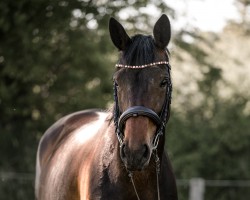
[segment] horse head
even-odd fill
[[[169,59],[167,51],[167,46],[170,40],[171,34],[169,18],[165,15],[162,15],[154,26],[153,32],[153,36],[143,35],[139,34],[132,37],[129,37],[122,25],[112,17],[110,20],[109,27],[111,39],[120,52],[120,57],[116,67],[117,69],[114,75],[114,94],[115,99],[114,118],[118,138],[120,142],[120,156],[126,168],[131,171],[142,170],[148,165],[154,149],[159,148],[164,148],[164,138],[165,126],[169,118],[169,114],[171,95],[171,83]],[[161,141],[159,144],[159,138]]]

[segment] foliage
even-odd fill
[[[189,90],[189,95],[177,87],[174,96],[173,104],[175,104],[175,99],[181,99],[182,104],[173,105],[174,109],[171,116],[168,130],[169,134],[167,138],[167,148],[171,155],[175,171],[178,177],[187,180],[193,177],[201,177],[207,180],[250,180],[250,175],[249,171],[250,165],[250,160],[249,156],[250,150],[250,123],[249,125],[250,116],[249,103],[250,95],[248,87],[249,83],[247,76],[249,58],[244,54],[249,55],[249,49],[241,47],[249,43],[249,39],[245,34],[246,29],[232,22],[215,40],[214,33],[206,33],[194,34],[194,41],[190,43],[179,40],[175,43],[180,53],[182,49],[188,51],[194,61],[189,63],[197,63],[190,69],[192,76],[186,76],[187,82],[195,80],[196,86],[194,91]],[[206,188],[205,199],[211,199],[230,200],[239,199],[243,200],[250,196],[248,188],[226,187],[219,187],[217,188]],[[178,61],[175,60],[177,66],[173,65],[178,71]],[[199,78],[195,79],[195,74],[199,72]],[[185,199],[188,197],[184,197],[180,193],[180,199]],[[232,78],[238,76],[242,78],[233,80]],[[180,32],[179,38],[183,34],[187,34]],[[233,43],[235,38],[237,42]],[[240,47],[242,51],[238,51]]]
[[[35,158],[38,142],[42,134],[49,126],[53,122],[60,117],[71,112],[91,107],[105,107],[107,103],[111,98],[112,89],[110,81],[110,70],[112,63],[108,57],[111,52],[111,45],[107,36],[107,32],[98,32],[95,30],[91,30],[86,27],[87,19],[84,17],[77,18],[71,13],[78,9],[83,10],[82,16],[92,12],[98,17],[97,7],[88,6],[89,3],[82,1],[24,1],[1,1],[0,6],[0,39],[1,43],[0,50],[0,111],[1,115],[0,130],[1,135],[0,142],[0,171],[21,172],[30,172],[34,174]],[[29,196],[25,196],[24,191],[13,192],[0,187],[1,198],[8,194],[13,196],[11,199],[31,199],[34,197]],[[100,19],[100,23],[107,25],[108,15]],[[31,184],[27,189],[27,195],[33,194]],[[9,184],[16,188],[20,186]],[[19,196],[20,192],[24,194]]]

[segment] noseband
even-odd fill
[[[114,98],[115,104],[113,116],[114,116],[114,122],[116,129],[116,133],[118,140],[121,146],[123,144],[124,134],[124,128],[126,120],[131,117],[144,116],[149,118],[154,122],[157,127],[157,129],[153,142],[153,149],[156,149],[158,145],[159,139],[159,138],[165,131],[165,127],[170,115],[170,109],[171,99],[172,87],[171,80],[170,78],[167,84],[164,103],[161,110],[160,115],[148,108],[143,106],[135,106],[128,108],[125,112],[121,113],[118,103],[118,99],[117,86],[115,82],[114,83]],[[139,66],[130,66],[128,65],[116,64],[116,67],[120,68],[141,69],[158,65],[166,65],[166,69],[169,74],[170,74],[170,68],[171,70],[170,64],[166,61],[159,61],[161,62],[157,62]]]

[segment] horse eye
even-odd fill
[[[166,79],[165,77],[160,84],[160,87],[165,87],[167,85],[168,81],[167,77]]]

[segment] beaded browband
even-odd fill
[[[115,67],[118,68],[127,68],[136,69],[140,69],[153,66],[158,65],[168,64],[167,65],[170,63],[167,61],[158,61],[160,62],[156,62],[143,65],[135,66],[120,64],[116,64]]]

